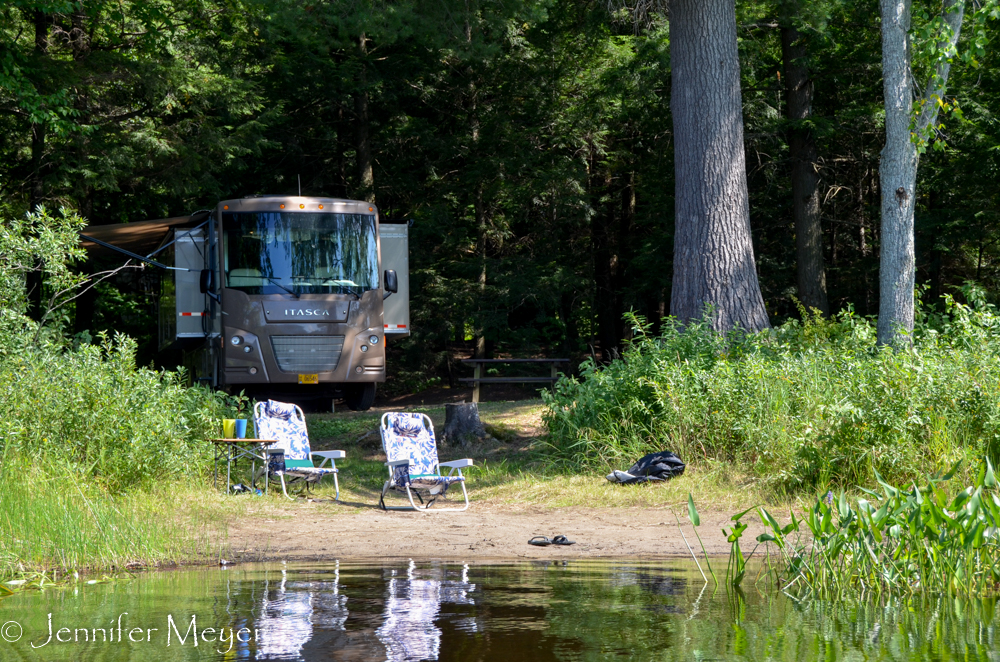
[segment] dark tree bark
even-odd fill
[[[751,332],[770,327],[758,280],[750,231],[734,0],[672,0],[670,12],[670,52],[672,72],[671,103],[674,129],[676,186],[674,266],[670,313],[683,322],[703,317],[706,305],[713,307],[712,326],[721,333],[738,326]]]
[[[788,133],[794,224],[795,230],[798,297],[807,308],[820,310],[824,315],[829,315],[820,210],[819,177],[816,170],[817,150],[812,130],[801,125],[812,116],[813,85],[806,62],[807,46],[802,34],[794,27],[787,25],[781,28],[783,66],[785,73],[785,87],[788,118],[792,123]]]
[[[354,96],[354,103],[356,119],[356,155],[360,193],[367,202],[374,203],[375,199],[372,160],[372,149],[370,144],[368,106],[369,101],[365,60],[367,56],[367,40],[366,35],[362,34],[359,39],[359,53],[361,60],[361,68],[359,76],[359,89]]]

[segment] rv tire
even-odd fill
[[[368,411],[374,403],[376,392],[376,385],[373,381],[369,383],[353,385],[346,390],[344,399],[348,408],[354,411]]]

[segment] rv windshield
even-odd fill
[[[250,294],[270,294],[288,292],[298,295],[312,293],[353,293],[359,295],[365,291],[378,288],[379,283],[375,221],[373,215],[267,212],[223,214],[223,266],[226,287],[240,290]]]

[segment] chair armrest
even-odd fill
[[[323,460],[319,466],[319,468],[324,467],[327,461],[330,461],[332,466],[335,468],[335,459],[344,459],[346,455],[345,451],[339,450],[335,450],[331,451],[310,451],[310,459],[317,457],[323,458]]]
[[[404,466],[408,466],[412,464],[412,460],[408,458],[404,459],[388,462],[387,461],[386,466],[391,467]]]
[[[332,451],[313,451],[309,454],[312,456],[317,456],[333,460],[338,459],[346,459],[346,452],[342,450],[334,450]]]
[[[470,467],[473,466],[473,459],[463,459],[447,462],[439,462],[439,467],[460,468]]]

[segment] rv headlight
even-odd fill
[[[246,346],[245,346],[243,351],[246,353],[248,353],[252,352],[252,347],[248,345]]]
[[[243,341],[242,337],[237,335],[231,338],[231,344],[234,346],[239,346]]]
[[[380,338],[376,335],[371,335],[369,338],[369,342],[373,345],[377,344]]]
[[[256,367],[251,367],[249,368],[249,372],[252,376],[253,375],[257,374],[257,370],[258,371]]]

